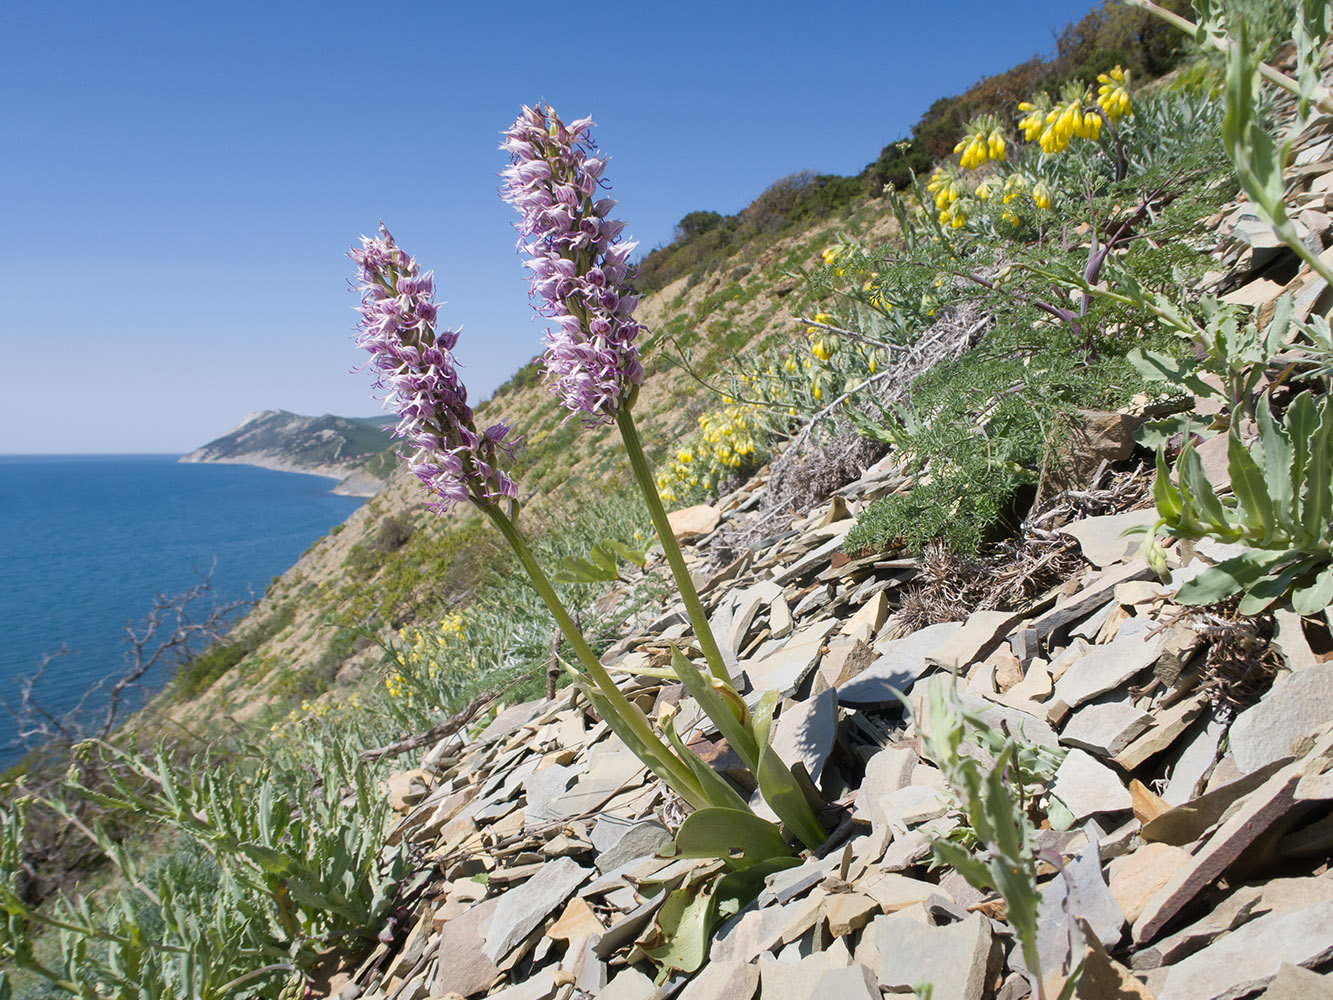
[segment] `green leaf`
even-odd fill
[[[1300,531],[1296,520],[1291,471],[1293,460],[1292,444],[1285,428],[1272,416],[1269,398],[1264,395],[1256,408],[1255,418],[1259,431],[1258,445],[1262,452],[1262,463],[1261,467],[1271,500],[1275,521],[1289,537],[1294,539]]]
[[[1310,585],[1298,588],[1293,592],[1291,602],[1293,610],[1298,614],[1305,616],[1317,614],[1333,603],[1333,563],[1323,567]]]
[[[581,557],[572,556],[562,558],[558,564],[560,568],[551,575],[554,583],[587,583],[615,581],[618,577],[613,564],[609,572],[603,567]]]
[[[677,889],[669,894],[656,915],[653,937],[661,940],[662,944],[652,947],[641,947],[643,952],[666,969],[689,973],[697,971],[707,958],[716,911],[716,896],[712,885],[704,883],[691,887]]]
[[[593,544],[590,549],[589,557],[591,562],[604,572],[610,574],[610,579],[617,579],[616,561],[615,554],[599,544]]]
[[[1333,472],[1333,402],[1325,395],[1317,412],[1319,420],[1308,440],[1308,455],[1304,472],[1301,517],[1303,542],[1308,548],[1327,540],[1329,536],[1330,517],[1333,513],[1333,496],[1331,492]],[[1308,393],[1302,393],[1300,398],[1308,397]]]
[[[601,544],[607,549],[615,553],[627,562],[641,567],[645,565],[647,548],[635,548],[611,538],[603,538]]]
[[[672,667],[690,695],[695,699],[713,724],[753,772],[758,766],[758,748],[753,735],[747,726],[737,717],[735,704],[713,687],[711,679],[705,675],[672,644]]]
[[[751,811],[748,803],[725,778],[720,775],[688,747],[676,732],[673,719],[669,717],[662,719],[660,726],[670,743],[698,780],[708,805],[728,807],[744,811]]]
[[[755,773],[764,799],[788,828],[810,849],[818,848],[827,837],[814,812],[800,784],[787,766],[771,748],[770,737],[773,715],[779,700],[778,692],[770,691],[763,695],[752,711],[752,730],[758,747],[759,763]]]
[[[1247,526],[1253,531],[1261,532],[1261,545],[1270,545],[1276,536],[1277,526],[1272,502],[1264,476],[1249,450],[1241,443],[1238,430],[1233,427],[1229,434],[1228,447],[1229,471],[1233,489],[1238,501],[1238,510]]]
[[[1153,488],[1155,503],[1160,516],[1169,530],[1178,529],[1182,512],[1182,501],[1180,491],[1172,484],[1164,450],[1159,448],[1156,459],[1157,473]]]
[[[783,838],[778,826],[747,811],[721,807],[706,807],[688,815],[677,832],[675,843],[680,856],[696,858],[721,858],[738,867],[744,867],[777,857],[790,857],[794,852]]]
[[[1223,600],[1249,588],[1273,571],[1286,560],[1297,554],[1293,552],[1252,549],[1207,569],[1181,586],[1175,598],[1179,603],[1189,605],[1207,605]]]
[[[1204,471],[1201,459],[1196,449],[1188,444],[1182,451],[1177,464],[1183,508],[1205,523],[1211,529],[1210,533],[1229,541],[1237,540],[1243,534],[1232,522],[1223,504],[1216,494]]]
[[[1187,388],[1196,396],[1207,398],[1217,395],[1217,390],[1197,376],[1200,367],[1197,362],[1139,348],[1127,354],[1126,359],[1147,381],[1162,382]]]

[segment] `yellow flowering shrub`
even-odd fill
[[[460,612],[447,613],[434,627],[406,627],[399,630],[393,648],[396,668],[387,674],[384,681],[386,690],[392,700],[411,707],[417,699],[442,700],[435,693],[444,694],[478,671],[477,659],[469,653],[465,618]]]
[[[681,448],[657,478],[658,490],[665,503],[677,503],[716,491],[723,481],[737,471],[758,466],[762,449],[760,442],[767,440],[758,405],[749,404],[730,404],[719,410],[703,414],[698,418],[699,434],[688,447]]]

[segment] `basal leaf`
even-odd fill
[[[1252,531],[1260,533],[1261,543],[1266,546],[1272,543],[1276,534],[1276,523],[1272,500],[1262,472],[1247,448],[1240,442],[1238,430],[1234,429],[1229,433],[1228,448],[1229,470],[1233,490],[1238,500],[1238,512],[1246,526]]]
[[[1249,588],[1297,553],[1252,549],[1207,569],[1181,586],[1175,598],[1180,603],[1190,605],[1204,605],[1216,603]]]
[[[1294,589],[1291,600],[1292,608],[1298,614],[1306,616],[1317,614],[1333,603],[1333,564],[1327,564],[1317,574],[1309,585]]]
[[[761,818],[751,812],[723,807],[706,807],[688,815],[677,832],[675,843],[680,856],[698,858],[721,858],[736,866],[745,867],[768,859],[791,856],[793,851],[783,838],[777,825]]]

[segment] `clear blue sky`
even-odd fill
[[[3,390],[0,394],[0,452],[184,452],[224,432],[253,410],[280,408],[306,413],[374,414],[366,375],[355,375],[347,245],[383,218],[405,248],[436,273],[445,322],[465,328],[457,352],[475,402],[539,350],[541,327],[532,322],[508,207],[496,197],[499,134],[523,104],[548,99],[566,119],[592,114],[627,231],[647,248],[667,241],[677,220],[692,210],[738,211],[775,179],[797,170],[855,174],[888,142],[905,134],[930,102],[1054,46],[1054,32],[1089,9],[1090,0],[933,3],[687,2],[626,5],[473,3],[105,2],[0,4],[0,182]]]

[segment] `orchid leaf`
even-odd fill
[[[686,817],[677,833],[675,843],[680,856],[694,858],[722,858],[734,867],[746,867],[765,860],[793,855],[793,851],[783,838],[777,825],[761,818],[747,810],[711,806],[700,809]]]

